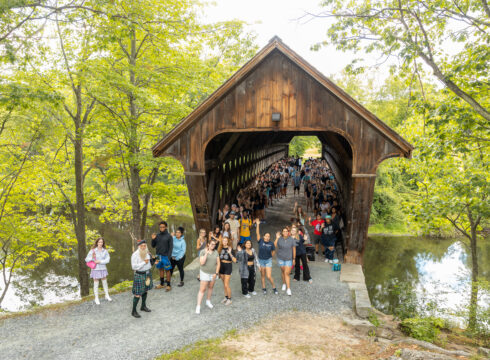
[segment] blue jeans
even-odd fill
[[[285,260],[277,259],[277,262],[280,267],[292,267],[292,260]]]
[[[263,266],[264,268],[267,267],[271,268],[272,266],[272,258],[264,260],[259,258],[259,260],[258,258],[259,265],[262,269]]]

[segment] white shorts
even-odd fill
[[[209,281],[207,282],[213,281],[213,275],[215,274],[210,274],[206,273],[201,270],[200,271],[200,281]]]

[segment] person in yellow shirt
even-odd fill
[[[240,243],[238,244],[242,245],[245,241],[250,240],[251,240],[250,233],[250,229],[252,225],[252,221],[249,217],[248,211],[244,211],[242,216],[240,220]]]

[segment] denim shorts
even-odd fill
[[[278,266],[283,267],[292,267],[292,260],[285,260],[277,259],[277,262]]]
[[[261,267],[267,267],[271,268],[272,266],[272,258],[264,260],[259,258],[258,260],[260,268]]]
[[[239,244],[241,245],[242,244],[246,241],[251,240],[251,238],[249,235],[248,237],[240,236],[240,240]]]

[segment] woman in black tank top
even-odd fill
[[[222,279],[224,287],[224,293],[225,297],[222,301],[225,305],[229,305],[232,303],[231,296],[231,289],[229,284],[232,272],[232,263],[238,260],[233,256],[229,237],[224,236],[218,248],[218,252],[220,260],[220,278]]]

